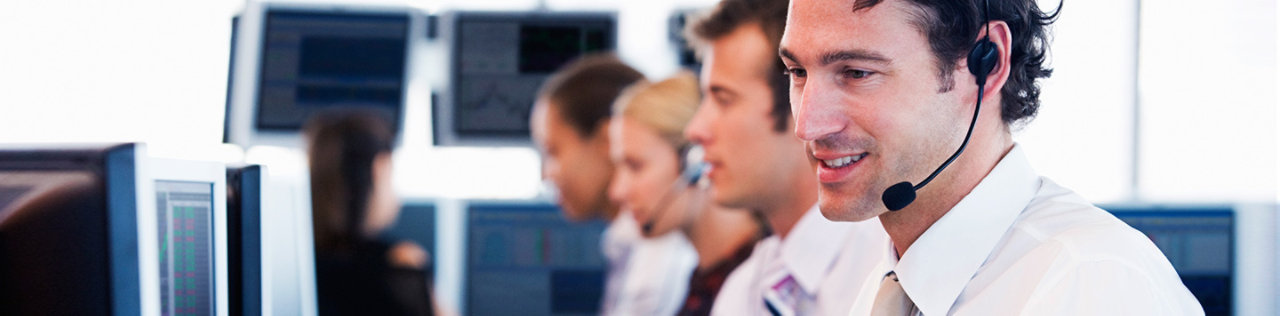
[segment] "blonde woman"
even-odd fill
[[[640,82],[628,88],[615,103],[609,130],[611,158],[617,169],[610,188],[610,198],[618,202],[623,210],[632,212],[647,239],[676,231],[685,234],[698,254],[698,263],[690,279],[686,299],[678,315],[708,315],[721,286],[729,273],[749,257],[755,244],[764,235],[759,218],[746,210],[728,209],[713,205],[700,188],[678,185],[683,169],[684,154],[692,145],[681,133],[693,116],[700,101],[697,79],[689,72],[681,72],[670,78],[656,83]]]

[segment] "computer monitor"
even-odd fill
[[[263,176],[262,167],[257,165],[228,167],[226,171],[227,179],[228,258],[229,302],[230,310],[239,315],[252,316],[263,314],[262,249],[262,180]]]
[[[160,159],[150,159],[145,167],[154,189],[151,193],[155,201],[155,220],[151,223],[156,226],[157,237],[153,246],[158,248],[158,263],[160,315],[229,315],[228,230],[225,166],[219,163]]]
[[[410,17],[407,11],[374,12],[272,7],[265,11],[258,82],[255,123],[257,130],[296,132],[313,113],[326,108],[339,107],[355,107],[372,109],[394,124],[399,124],[404,101]]]
[[[611,13],[576,13],[554,12],[523,13],[499,12],[457,12],[452,17],[452,62],[449,95],[443,100],[449,104],[433,104],[433,129],[434,143],[438,145],[526,145],[530,143],[528,123],[531,109],[538,89],[549,75],[568,62],[586,53],[614,50],[616,46],[615,16]]]
[[[153,202],[157,200],[145,175],[145,149],[139,144],[94,146],[23,145],[0,148],[0,315],[158,315],[160,301]]]
[[[572,223],[565,220],[556,206],[544,204],[499,203],[481,202],[469,204],[467,211],[465,313],[471,315],[593,315],[598,313],[604,287],[605,261],[601,252],[601,237],[606,225],[602,222]]]
[[[1234,213],[1232,207],[1198,206],[1102,206],[1127,224],[1147,235],[1170,261],[1184,283],[1201,304],[1207,315],[1231,315],[1233,298],[1234,234],[1235,230]]]

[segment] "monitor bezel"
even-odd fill
[[[245,165],[241,166],[227,167],[228,188],[235,187],[237,196],[231,197],[228,191],[228,255],[229,305],[232,310],[245,315],[263,315],[263,294],[264,288],[263,277],[262,213],[263,166],[257,165]],[[230,207],[233,197],[239,209],[233,212]],[[237,240],[231,242],[232,237]]]
[[[226,115],[224,119],[224,142],[239,145],[246,148],[258,145],[265,145],[298,148],[303,146],[300,129],[262,129],[257,126],[259,108],[260,82],[264,65],[261,59],[264,55],[267,12],[282,10],[291,11],[321,13],[377,14],[407,14],[409,21],[406,37],[406,56],[402,95],[395,122],[390,123],[396,127],[396,144],[400,144],[407,119],[409,105],[419,93],[414,90],[421,90],[416,68],[420,58],[418,38],[424,36],[425,16],[420,9],[410,6],[383,4],[333,4],[290,2],[249,2],[236,15],[234,44],[229,58],[231,62]]]
[[[212,197],[214,256],[214,315],[224,316],[229,315],[229,286],[228,269],[226,189],[226,169],[224,165],[216,162],[192,161],[152,158],[146,164],[148,175],[145,181],[150,187],[141,194],[154,201],[155,195],[154,184],[158,181],[181,181],[209,183],[213,186]],[[153,243],[159,238],[154,224],[156,220],[156,206],[153,201],[148,208],[140,208],[140,221],[139,227],[150,230],[150,238],[143,236],[141,249],[152,253],[148,258],[158,258],[158,248]],[[157,260],[148,260],[154,268],[148,269],[155,285],[154,306],[159,312],[159,269]],[[149,220],[142,225],[141,220]]]

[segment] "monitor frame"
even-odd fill
[[[154,184],[158,181],[175,181],[209,183],[212,185],[212,226],[213,253],[214,315],[225,316],[229,314],[228,237],[228,223],[226,203],[226,169],[224,165],[214,162],[177,160],[152,158],[148,160],[146,165],[148,176],[145,180],[151,187],[144,195],[154,200],[155,196]],[[150,258],[159,258],[158,250],[154,242],[159,239],[155,226],[157,207],[153,201],[150,208],[144,209],[140,208],[140,220],[150,219],[144,227],[150,227],[152,239],[144,240],[144,251],[148,250],[154,253]],[[159,310],[159,271],[158,262],[152,262],[156,267],[152,270],[156,285],[155,306]]]
[[[229,190],[227,203],[228,233],[228,256],[229,302],[230,309],[238,314],[249,316],[262,315],[264,311],[263,296],[264,289],[262,261],[262,203],[264,172],[263,167],[258,165],[227,166],[227,188],[235,188],[235,197]],[[233,209],[232,203],[237,204]]]
[[[396,127],[396,143],[400,144],[405,126],[408,103],[414,100],[418,88],[416,68],[419,57],[419,38],[423,37],[426,16],[419,9],[407,6],[363,4],[336,4],[273,2],[250,2],[232,17],[234,36],[229,59],[230,63],[224,124],[224,142],[238,145],[244,148],[260,145],[300,148],[304,146],[300,130],[258,128],[259,97],[263,63],[261,59],[265,51],[266,19],[269,12],[281,11],[342,14],[405,14],[408,18],[406,36],[405,70],[402,83],[402,93],[396,121],[390,123]]]

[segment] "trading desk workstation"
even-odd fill
[[[19,145],[0,147],[0,315],[67,314],[157,315],[316,315],[315,278],[306,176],[281,163],[243,164],[162,159],[149,156],[144,143],[95,145]],[[400,148],[425,145],[440,151],[478,147],[529,147],[528,116],[537,88],[553,70],[582,54],[619,48],[616,12],[445,11],[428,14],[409,8],[289,4],[251,2],[231,20],[232,36],[223,142],[245,148],[264,145],[302,152],[299,130],[311,113],[330,106],[372,109],[395,124]],[[438,300],[462,315],[594,315],[599,309],[606,267],[599,250],[605,222],[569,223],[543,193],[520,197],[406,195],[399,221],[385,234],[421,244],[431,258],[431,279]],[[1277,223],[1275,205],[1171,205],[1138,203],[1100,206],[1149,236],[1168,258],[1209,315],[1233,315],[1243,306],[1274,303]],[[698,67],[675,30],[668,45],[683,67]],[[672,14],[669,28],[679,30],[685,9]],[[414,73],[430,71],[430,88]],[[1266,274],[1272,278],[1245,278],[1245,272]]]

